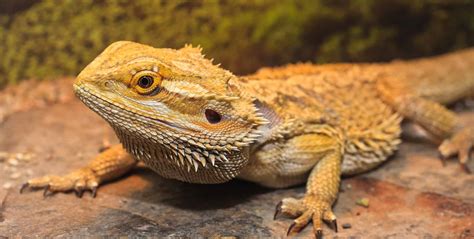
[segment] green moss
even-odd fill
[[[447,1],[369,0],[344,1],[340,0],[282,0],[278,1],[256,0],[222,1],[215,0],[171,1],[136,0],[44,0],[39,2],[23,0],[18,10],[13,12],[0,12],[0,86],[29,78],[43,79],[64,75],[75,75],[102,50],[109,44],[118,40],[131,40],[159,47],[177,48],[189,43],[202,46],[207,56],[214,58],[225,67],[237,73],[247,73],[265,65],[275,65],[299,61],[329,62],[336,61],[382,61],[394,58],[405,58],[442,53],[474,44],[474,4],[470,1]]]

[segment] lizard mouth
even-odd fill
[[[115,123],[110,120],[122,118],[121,115],[129,111],[119,106],[111,102],[111,100],[108,100],[104,97],[100,97],[99,94],[94,91],[91,87],[87,87],[85,84],[81,84],[75,83],[73,86],[76,95],[85,105],[98,114],[110,123]]]
[[[162,126],[170,128],[178,129],[183,131],[188,129],[182,127],[171,122],[160,119],[155,117],[151,117],[146,115],[139,112],[132,112],[118,103],[106,97],[102,97],[102,95],[91,88],[82,83],[76,83],[73,85],[76,96],[87,106],[94,111],[107,120],[111,117],[120,116],[117,112],[128,112],[135,117],[141,117],[162,125]],[[109,113],[114,113],[109,117],[103,117]],[[111,108],[111,111],[105,108]]]

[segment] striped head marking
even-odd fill
[[[148,166],[163,176],[189,182],[202,183],[220,183],[234,178],[247,163],[249,146],[259,138],[261,133],[256,128],[268,122],[258,113],[251,99],[240,95],[237,78],[231,73],[213,64],[201,54],[200,49],[187,46],[179,50],[169,49],[159,49],[137,43],[122,41],[114,43],[107,48],[79,74],[74,85],[75,92],[85,104],[104,118],[114,129],[126,149],[139,160],[143,160]]]

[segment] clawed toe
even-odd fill
[[[293,198],[285,198],[277,204],[275,209],[274,220],[280,215],[284,215],[292,217],[296,217],[300,216],[303,212],[304,209],[302,200]]]
[[[287,235],[290,235],[293,231],[294,233],[298,233],[301,231],[308,225],[311,220],[312,216],[312,212],[308,210],[300,216],[294,220],[293,224],[290,227],[287,233]]]
[[[43,193],[43,197],[45,198],[49,196],[50,195],[51,195],[55,194],[51,191],[50,191],[50,187],[51,189],[50,185],[47,185],[44,189]],[[51,194],[49,193],[51,192]]]
[[[315,198],[311,198],[308,200],[300,200],[292,198],[286,198],[278,203],[275,209],[274,220],[280,215],[286,215],[292,217],[296,217],[293,222],[289,227],[287,231],[287,236],[297,233],[301,231],[312,221],[314,231],[316,238],[322,238],[323,233],[322,228],[322,222],[324,221],[328,222],[335,231],[338,232],[337,222],[336,218],[334,214],[331,210],[329,204]]]
[[[82,170],[83,171],[77,171],[68,175],[62,177],[54,176],[48,176],[40,178],[30,180],[22,185],[19,190],[21,194],[27,189],[39,190],[43,189],[43,195],[45,198],[54,194],[57,192],[67,192],[74,191],[76,196],[81,199],[85,191],[90,191],[92,196],[92,197],[96,197],[97,192],[97,188],[99,184],[96,178],[92,175],[86,171]]]
[[[97,188],[99,187],[95,186],[97,187],[93,187],[92,190],[92,198],[95,198],[97,194]]]
[[[276,219],[279,214],[281,214],[282,208],[281,210],[282,202],[281,200],[276,206],[274,215],[273,220],[277,220]]]
[[[472,172],[470,168],[465,164],[460,163],[462,164],[460,164],[462,170],[466,173],[468,174],[472,174]]]
[[[294,227],[295,227],[296,223],[294,221],[289,227],[287,231],[287,236],[289,236],[291,232],[292,232]]]
[[[337,220],[335,219],[331,221],[333,228],[337,234],[338,231]]]
[[[76,197],[81,198],[82,198],[84,192],[84,188],[82,187],[76,187],[74,191],[75,191]]]
[[[321,229],[317,229],[319,230],[316,230],[315,235],[316,238],[318,239],[322,239],[323,237],[323,233]]]
[[[21,195],[23,193],[25,189],[29,187],[29,184],[27,183],[25,183],[21,185],[19,192]]]

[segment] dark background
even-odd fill
[[[207,57],[213,58],[224,67],[238,74],[250,73],[262,66],[270,66],[300,61],[327,62],[386,61],[397,58],[411,58],[438,54],[474,45],[474,1],[453,0],[449,1],[419,0],[281,0],[267,1],[261,0],[211,1],[197,0],[193,1],[115,0],[0,0],[0,87],[26,79],[45,79],[76,74],[110,43],[119,40],[131,40],[159,47],[179,48],[188,43],[202,46]]]

